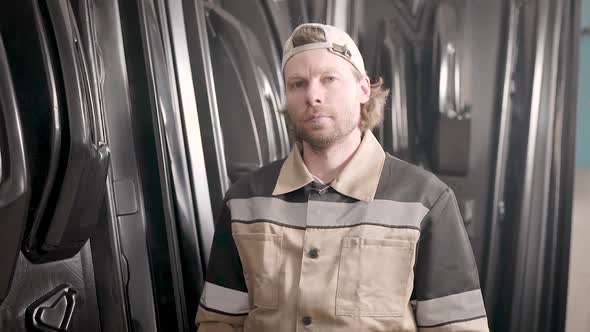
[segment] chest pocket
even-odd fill
[[[408,303],[411,291],[409,285],[414,259],[415,245],[412,241],[347,237],[342,240],[341,258],[339,268],[336,301],[336,315],[399,317],[403,315]]]
[[[276,309],[278,305],[279,288],[280,284],[279,279],[279,272],[281,256],[282,235],[278,234],[254,233],[233,233],[233,235],[243,267],[245,280],[254,305],[264,308]]]

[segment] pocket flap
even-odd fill
[[[342,241],[342,246],[346,248],[350,248],[360,246],[376,246],[387,247],[402,248],[413,249],[413,243],[412,241],[392,239],[378,239],[372,238],[350,237],[345,237]]]

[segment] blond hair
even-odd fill
[[[384,87],[383,79],[379,77],[376,83],[370,83],[370,95],[369,100],[365,103],[361,104],[361,117],[360,130],[371,130],[378,126],[382,123],[385,104],[387,98],[389,94],[389,90]],[[326,38],[323,30],[317,27],[311,26],[306,26],[298,30],[292,37],[292,43],[294,47],[319,42],[325,42]],[[354,75],[359,81],[363,79],[366,74],[360,73],[351,63],[351,69]]]

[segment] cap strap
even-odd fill
[[[314,43],[310,43],[295,47],[289,52],[289,55],[292,56],[301,52],[314,49],[326,48],[330,48],[334,45],[330,42],[316,42]]]
[[[334,52],[349,59],[351,59],[352,55],[351,51],[344,45],[340,45],[336,44],[333,43],[331,49]]]

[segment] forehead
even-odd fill
[[[291,76],[306,76],[312,74],[319,74],[328,71],[343,72],[341,73],[350,72],[352,75],[351,68],[351,64],[343,58],[332,53],[325,49],[314,49],[310,50],[304,51],[293,56],[286,62],[284,69],[285,78],[289,78]]]

